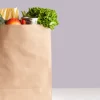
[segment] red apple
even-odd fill
[[[6,23],[6,24],[15,25],[21,25],[21,21],[20,23],[19,19],[15,18],[13,18],[9,19]]]

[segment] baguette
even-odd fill
[[[0,13],[4,19],[4,20],[8,20],[12,18],[19,18],[19,10],[16,8],[2,8],[4,9],[0,9]]]

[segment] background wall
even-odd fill
[[[21,10],[25,10],[29,7],[35,6],[46,7],[54,9],[57,11],[59,18],[60,24],[52,33],[52,56],[53,62],[52,60],[53,74],[53,87],[58,88],[64,88],[82,87],[100,87],[100,0],[3,0],[1,4],[0,5],[1,9],[3,7],[17,7]]]

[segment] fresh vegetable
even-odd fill
[[[25,11],[21,11],[23,16],[23,17],[27,17],[27,13]]]
[[[21,25],[20,20],[17,18],[13,18],[9,19],[6,23],[7,25],[11,24],[9,25],[14,25],[12,24],[17,25]]]
[[[52,31],[55,27],[56,26],[59,24],[57,17],[58,19],[56,11],[48,8],[32,7],[34,8],[29,8],[28,12],[22,11],[23,18],[24,17],[37,18],[38,18],[38,19],[37,23],[43,25],[45,27],[47,27],[51,29]]]
[[[0,25],[5,24],[5,20],[3,19],[1,13],[0,15]]]
[[[21,24],[26,24],[26,20],[22,19],[21,22]]]
[[[32,7],[34,8],[30,8],[29,7],[28,12],[25,11],[21,11],[23,16],[24,17],[37,18],[38,18],[41,11],[42,10],[45,8],[36,7]]]

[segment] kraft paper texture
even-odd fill
[[[52,100],[52,81],[51,54],[51,30],[43,27],[39,25],[34,24],[32,25],[6,25],[0,26],[0,100]]]

